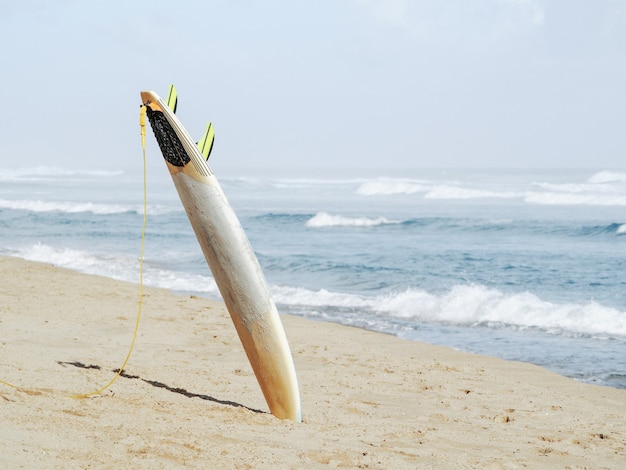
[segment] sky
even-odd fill
[[[246,173],[263,170],[296,173],[316,169],[331,175],[337,171],[386,173],[421,168],[626,168],[626,0],[146,0],[97,2],[74,0],[0,0],[0,72],[5,112],[0,114],[0,169],[44,166],[83,169],[136,169],[141,160],[138,117],[141,89],[152,89],[165,96],[170,82],[176,85],[179,95],[178,116],[192,135],[200,137],[208,119],[213,122],[217,137],[209,165],[215,170]],[[149,159],[161,158],[153,136],[148,134]]]

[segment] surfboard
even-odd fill
[[[141,99],[161,152],[202,251],[219,289],[271,413],[279,418],[301,421],[301,404],[296,374],[292,356],[283,326],[275,305],[270,295],[262,269],[238,219],[202,153],[174,113],[177,102],[175,89],[171,86],[168,101],[163,101],[154,91],[141,91]]]

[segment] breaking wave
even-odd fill
[[[330,292],[325,290],[313,291],[301,288],[287,287],[275,288],[274,297],[277,303],[288,305],[305,305],[318,309],[330,310],[339,308],[348,309],[359,309],[381,315],[430,322],[441,322],[469,326],[484,326],[488,327],[511,326],[521,329],[533,328],[556,334],[572,333],[599,336],[626,336],[626,313],[594,302],[584,304],[568,303],[561,304],[545,301],[530,293],[507,294],[498,290],[479,285],[457,285],[445,293],[438,295],[419,289],[411,288],[399,293],[393,293],[371,297],[359,295]]]
[[[32,200],[12,200],[0,199],[0,209],[23,210],[34,212],[47,212],[78,213],[89,212],[98,215],[102,215],[119,214],[129,212],[143,214],[143,205],[100,204],[102,203],[81,202],[52,201]],[[148,214],[153,215],[158,215],[171,212],[177,210],[170,207],[162,205],[152,205],[148,207]]]
[[[357,195],[370,196],[414,195],[423,199],[438,200],[508,199],[517,199],[522,202],[533,204],[552,205],[622,206],[626,206],[626,173],[610,171],[602,171],[594,174],[585,181],[564,183],[542,182],[521,182],[502,184],[495,176],[492,181],[486,179],[481,182],[462,183],[457,181],[415,180],[406,179],[382,178],[361,183],[355,191]]]
[[[66,169],[57,167],[40,166],[36,167],[29,167],[10,169],[4,168],[0,168],[0,181],[36,181],[48,179],[54,179],[72,177],[82,177],[86,176],[93,177],[110,177],[123,175],[124,171],[92,170],[84,170]]]
[[[33,247],[9,251],[8,254],[32,261],[48,263],[61,267],[88,274],[98,275],[128,282],[139,283],[139,260],[133,257],[117,255],[113,256],[95,255],[84,251],[65,248],[57,248],[37,242]],[[219,292],[212,277],[192,273],[168,270],[151,265],[148,260],[144,264],[143,278],[145,285],[181,292],[193,292],[219,298]]]
[[[319,212],[306,222],[306,226],[314,228],[343,226],[362,227],[369,227],[388,224],[396,224],[402,222],[392,221],[384,217],[373,218],[361,217],[348,217],[340,215],[332,215],[325,212]]]

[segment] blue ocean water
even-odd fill
[[[334,178],[305,174],[295,177],[217,175],[256,252],[280,311],[303,317],[346,324],[473,352],[537,364],[578,380],[626,389],[626,171],[578,170],[507,171],[415,170],[399,175]],[[142,217],[142,174],[138,172],[81,171],[44,167],[0,170],[0,253],[137,283]],[[144,280],[148,285],[219,299],[219,294],[159,154],[148,170],[148,225],[146,237]]]

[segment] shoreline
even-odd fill
[[[104,394],[76,401],[66,395],[90,392],[106,384],[123,361],[131,341],[138,304],[138,285],[1,255],[0,264],[4,286],[0,287],[0,379],[26,389],[21,391],[0,384],[0,402],[4,408],[0,430],[0,461],[9,467],[70,468],[128,466],[143,468],[178,466],[200,467],[211,461],[228,468],[315,468],[319,467],[420,468],[556,468],[573,467],[618,468],[626,458],[626,390],[581,383],[533,365],[466,353],[357,328],[281,315],[294,358],[302,395],[303,424],[281,421],[270,415],[229,317],[221,302],[144,286],[144,306],[135,350],[121,377]]]

